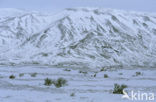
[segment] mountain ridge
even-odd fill
[[[81,8],[68,8],[61,12],[54,15],[48,15],[37,13],[25,13],[19,16],[9,17],[0,17],[0,47],[1,45],[0,54],[0,63],[6,65],[15,64],[13,65],[32,64],[50,65],[65,66],[80,66],[89,67],[116,66],[129,66],[133,65],[144,66],[156,66],[156,45],[155,47],[156,39],[156,15],[152,14],[139,13],[122,11],[110,9]]]

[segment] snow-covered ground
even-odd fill
[[[91,71],[83,69],[67,68],[59,68],[39,66],[11,66],[5,67],[1,66],[0,69],[0,102],[132,102],[132,100],[125,99],[121,99],[122,95],[111,93],[113,92],[114,84],[116,83],[120,84],[124,84],[128,86],[125,90],[129,93],[131,90],[143,92],[152,92],[156,94],[156,76],[155,78],[156,73],[156,69],[154,68],[117,68],[119,69],[110,68],[104,71]],[[45,86],[44,83],[44,79],[48,78],[52,79],[56,79],[61,77],[67,80],[67,85],[64,86],[60,88],[56,88],[54,85],[50,86]],[[10,79],[9,76],[12,75],[16,75],[15,79]],[[31,73],[37,73],[37,75],[33,77]],[[104,74],[108,74],[108,78],[104,78]],[[137,75],[136,76],[136,72],[140,72],[142,74]],[[71,95],[72,93],[76,94],[72,97]],[[88,72],[86,73],[80,73],[80,71],[84,72]],[[20,74],[25,74],[21,77]],[[140,101],[143,102],[149,102],[147,101]],[[96,72],[96,77],[94,77],[94,76]]]

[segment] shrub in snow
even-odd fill
[[[136,72],[136,76],[138,76],[142,74],[141,72]]]
[[[79,71],[79,73],[87,74],[87,72],[85,71]]]
[[[30,73],[31,77],[36,77],[37,73],[31,73],[31,75]]]
[[[103,72],[101,71],[106,71],[106,70],[103,66],[103,69],[102,67],[100,71]]]
[[[53,84],[54,84],[55,87],[59,88],[65,85],[66,85],[67,82],[68,81],[63,78],[59,78],[56,80],[52,80],[48,78],[46,78],[44,84],[44,85],[49,86]]]
[[[128,85],[121,84],[123,85],[115,84],[114,83],[114,87],[113,94],[123,94],[123,90],[128,87],[126,86]]]
[[[44,80],[44,85],[48,86],[52,85],[53,81],[51,79],[47,78]]]
[[[75,96],[75,93],[71,93],[70,95],[71,97]]]
[[[69,69],[64,69],[64,71],[72,71]]]
[[[45,57],[47,57],[49,55],[46,53],[41,54]]]
[[[60,87],[64,86],[67,82],[68,81],[63,78],[58,78],[54,83],[55,87],[59,88]]]
[[[14,75],[10,75],[9,78],[11,79],[15,79],[15,76]]]
[[[104,74],[104,78],[108,78],[108,75],[106,74]]]
[[[19,76],[19,77],[23,77],[24,75],[24,73],[20,73]]]

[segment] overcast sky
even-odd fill
[[[156,0],[0,0],[0,8],[17,8],[31,10],[47,11],[56,12],[61,10],[65,8],[76,7],[95,7],[112,8],[126,10],[135,11],[156,12]]]

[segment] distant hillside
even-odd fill
[[[70,66],[76,66],[93,68],[97,67],[108,66],[130,66],[134,65],[139,66],[156,66],[156,15],[152,14],[131,12],[107,9],[79,8],[70,8],[72,9],[67,9],[55,15],[47,15],[38,13],[22,11],[14,9],[13,10],[9,9],[6,16],[1,16],[0,17],[0,64],[5,65],[19,65],[34,64],[47,65]],[[5,9],[0,10],[0,14],[4,15]]]

